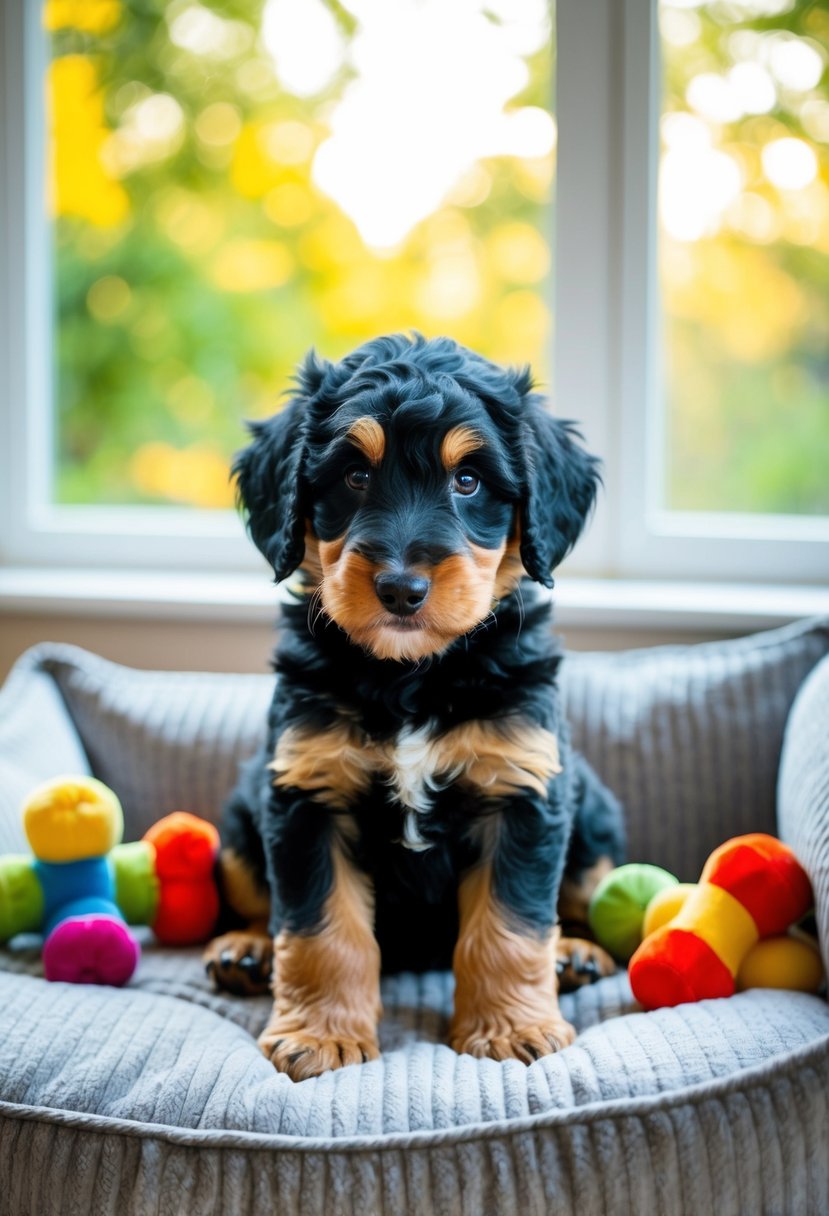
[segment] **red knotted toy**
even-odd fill
[[[790,848],[770,836],[759,833],[734,838],[714,851],[707,861],[696,889],[691,892],[677,916],[644,940],[630,960],[629,975],[633,995],[648,1010],[706,998],[729,996],[735,992],[735,979],[744,956],[759,939],[782,933],[807,913],[814,902],[809,879]]]

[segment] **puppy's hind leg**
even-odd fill
[[[253,827],[243,792],[238,790],[226,808],[223,836],[226,842],[220,853],[217,876],[222,895],[223,917],[226,923],[241,926],[232,928],[213,939],[202,954],[205,968],[217,988],[241,995],[257,995],[269,993],[273,966],[273,939],[269,931],[270,897],[264,870],[264,857],[259,836]]]
[[[205,949],[202,955],[206,970],[217,989],[244,996],[263,995],[270,992],[273,958],[273,940],[267,932],[267,921],[251,924],[246,930],[234,930],[214,938]]]
[[[574,754],[574,820],[564,875],[559,892],[558,911],[562,932],[557,947],[556,969],[560,991],[571,991],[613,973],[616,969],[614,961],[606,951],[594,941],[588,918],[590,900],[600,880],[624,859],[624,830],[623,811],[618,801],[581,756]]]

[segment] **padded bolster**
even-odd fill
[[[77,731],[59,690],[50,674],[40,666],[49,647],[38,647],[27,652],[18,662],[0,692],[0,853],[30,851],[23,829],[21,811],[23,801],[34,786],[62,772],[91,774],[91,768]]]
[[[779,834],[794,850],[809,875],[815,894],[817,923],[825,967],[829,974],[829,656],[814,669],[802,686],[787,722],[778,781],[778,814]]]

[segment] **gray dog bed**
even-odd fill
[[[763,990],[646,1014],[637,1010],[623,973],[561,1000],[579,1033],[573,1046],[531,1065],[472,1060],[444,1046],[453,985],[450,974],[404,975],[383,980],[382,1058],[295,1084],[267,1064],[254,1043],[270,1004],[212,993],[195,951],[160,949],[148,941],[134,980],[123,990],[45,983],[36,943],[18,942],[0,953],[0,1209],[5,1213],[166,1213],[225,1216],[241,1213],[545,1214],[816,1213],[829,1210],[829,1008],[819,997]],[[695,880],[708,853],[729,836],[752,830],[778,832],[794,846],[813,879],[824,946],[829,942],[829,658],[829,622],[811,621],[733,642],[567,658],[562,676],[575,742],[628,808],[629,854]],[[23,656],[0,694],[0,851],[26,849],[18,819],[19,802],[32,785],[61,771],[91,771],[119,792],[131,839],[174,808],[216,819],[240,759],[254,751],[273,686],[268,677],[144,672],[123,668],[71,647],[44,645]]]

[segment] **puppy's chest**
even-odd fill
[[[436,793],[461,778],[467,767],[468,759],[449,746],[441,745],[432,728],[427,725],[419,728],[405,728],[386,746],[378,767],[378,773],[387,786],[392,799],[404,809],[402,844],[408,848],[420,850],[430,847],[421,832],[421,819],[431,810]]]
[[[305,790],[313,800],[329,805],[333,810],[357,810],[361,799],[377,784],[386,788],[388,800],[404,811],[401,843],[414,850],[430,847],[420,830],[439,792],[453,785],[475,795],[482,804],[507,797],[521,790],[544,796],[560,768],[556,734],[517,714],[508,718],[466,721],[442,732],[432,722],[417,727],[405,726],[389,739],[371,738],[352,720],[343,717],[321,733],[290,727],[280,735],[271,767],[275,774],[274,785]]]

